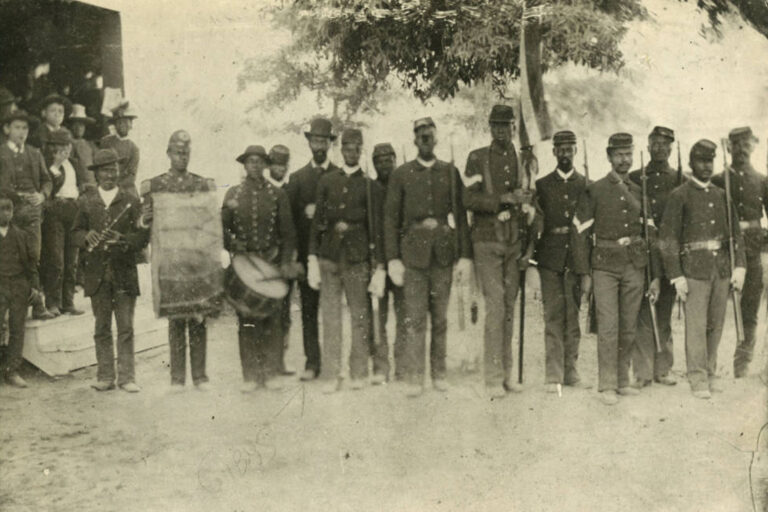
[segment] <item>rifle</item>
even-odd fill
[[[683,172],[681,156],[680,145],[679,139],[677,142],[677,184],[678,186],[682,185],[683,181]],[[680,320],[682,311],[682,299],[678,296],[676,299],[678,310],[677,318]]]
[[[373,276],[376,271],[376,263],[375,251],[376,247],[375,242],[375,229],[371,183],[371,179],[368,173],[367,162],[365,171],[366,177],[366,198],[369,247],[369,260],[371,275]],[[381,342],[379,311],[379,298],[375,296],[371,296],[373,333],[374,345],[378,349]]]
[[[640,155],[642,194],[641,200],[643,227],[643,235],[645,240],[646,254],[646,267],[645,271],[646,277],[646,287],[649,291],[652,281],[652,265],[651,248],[648,225],[648,219],[649,215],[647,205],[647,177],[644,165],[643,153],[641,150]],[[646,297],[648,301],[656,352],[661,352],[662,350],[660,337],[658,328],[657,315],[655,303],[650,294],[646,291]]]
[[[590,291],[587,302],[587,332],[591,334],[597,334],[597,321],[595,297],[593,291]],[[586,185],[589,186],[589,172],[588,157],[586,139],[583,140],[584,158],[584,170]],[[590,237],[590,241],[594,246],[594,234]]]
[[[726,197],[726,208],[729,244],[729,256],[731,272],[733,272],[735,265],[735,242],[733,232],[733,220],[732,201],[730,187],[730,170],[727,162],[726,149],[727,145],[724,139],[720,139],[723,149],[724,170],[723,172]],[[741,291],[731,288],[732,299],[737,340],[738,343],[743,343],[745,339],[740,300],[741,302]]]
[[[457,182],[454,161],[454,150],[452,142],[450,148],[451,153],[450,180],[452,207],[454,222],[454,229],[456,249],[459,252],[461,245],[461,236],[459,230],[459,225],[458,221],[459,217],[458,198],[459,191]],[[463,283],[458,283],[457,288],[458,326],[460,331],[464,331],[466,327],[464,311],[465,305]]]
[[[519,342],[518,365],[518,383],[523,384],[524,341],[525,321],[526,283],[527,265],[520,271],[519,282],[520,305],[519,316]],[[521,158],[522,166],[521,187],[530,190],[533,188],[533,180],[538,171],[538,163],[533,152],[533,145],[526,148],[521,149],[521,155],[526,152],[531,153],[527,156]],[[521,235],[521,246],[526,253],[528,252],[528,244],[534,242],[529,239],[529,231],[525,211],[522,204],[520,207],[520,218],[519,227]]]

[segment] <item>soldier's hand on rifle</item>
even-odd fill
[[[657,300],[660,293],[660,278],[656,278],[651,281],[649,288],[647,292],[647,296],[649,297],[651,304],[655,304]]]
[[[470,276],[472,271],[472,261],[468,258],[460,258],[456,265],[456,274],[457,284],[461,285],[468,282]]]
[[[733,269],[730,283],[734,290],[741,291],[743,288],[745,277],[745,273],[746,269],[743,267],[737,267]]]
[[[313,219],[315,213],[316,207],[317,206],[313,203],[306,205],[304,212],[306,217],[309,219]]]
[[[688,291],[687,281],[685,277],[682,276],[672,281],[675,288],[677,296],[682,302],[686,302]]]
[[[90,230],[85,236],[85,240],[89,247],[94,247],[98,244],[100,240],[100,236],[98,232],[94,230]]]
[[[386,276],[387,274],[383,267],[384,266],[379,266],[375,271],[370,281],[368,288],[368,292],[375,297],[380,299],[380,298],[384,297],[386,284]]]
[[[530,247],[522,254],[518,261],[518,266],[520,271],[527,269],[530,264],[530,260],[533,256],[533,249],[534,248]]]
[[[321,278],[319,264],[316,256],[311,254],[308,258],[308,263],[307,278],[308,284],[313,290],[318,290],[321,282]]]
[[[388,262],[388,273],[393,283],[397,286],[403,286],[404,281],[404,277],[405,267],[400,259],[395,259]]]
[[[588,298],[592,290],[592,278],[590,274],[585,274],[581,276],[581,286],[582,302],[587,303],[586,298]]]

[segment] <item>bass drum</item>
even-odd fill
[[[228,302],[242,315],[250,318],[261,319],[266,318],[278,312],[282,306],[282,301],[289,291],[288,283],[283,279],[278,269],[266,261],[252,254],[240,254],[233,256],[231,264],[225,271],[224,285]]]

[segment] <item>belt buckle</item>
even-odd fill
[[[629,246],[631,242],[631,238],[629,237],[622,237],[617,240],[618,245],[623,247],[625,246]]]
[[[422,225],[426,228],[431,230],[434,229],[438,226],[438,220],[432,217],[427,217],[429,218],[425,218],[422,222]]]
[[[349,225],[346,222],[342,221],[338,221],[335,226],[335,230],[340,233],[343,233],[349,229]]]

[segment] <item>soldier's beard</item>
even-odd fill
[[[315,150],[317,151],[313,151],[313,158],[316,163],[321,164],[325,162],[327,158],[327,151],[323,150]]]

